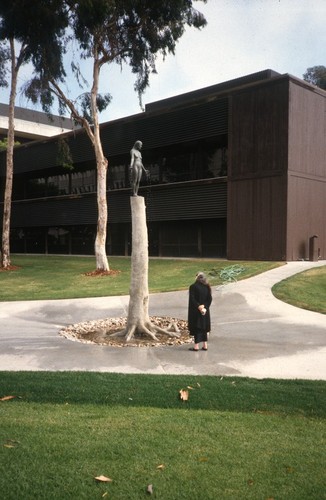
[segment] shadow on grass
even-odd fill
[[[9,395],[15,396],[11,403],[17,404],[21,401],[27,402],[57,404],[94,404],[107,406],[144,407],[209,410],[243,412],[257,412],[263,414],[294,415],[323,418],[326,413],[326,381],[257,379],[204,376],[143,375],[85,372],[0,372],[0,398]],[[179,399],[179,389],[188,389],[189,399],[186,403]]]

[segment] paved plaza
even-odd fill
[[[224,376],[245,376],[257,378],[312,379],[326,380],[326,315],[299,309],[278,300],[271,294],[271,287],[276,283],[292,275],[317,266],[326,265],[326,261],[312,262],[290,262],[290,263],[252,278],[213,289],[213,303],[211,308],[212,328],[207,352],[189,352],[189,343],[178,346],[144,347],[116,347],[87,344],[69,340],[59,335],[60,329],[68,324],[110,317],[118,317],[127,315],[129,296],[47,301],[9,302],[0,302],[0,370],[19,371],[87,371],[160,374],[190,374]],[[157,293],[150,296],[149,311],[151,316],[168,316],[187,319],[188,291]]]

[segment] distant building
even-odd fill
[[[68,118],[53,115],[49,116],[45,113],[38,111],[19,107],[15,107],[15,140],[21,143],[28,142],[32,140],[37,140],[59,135],[66,132],[72,131],[75,127],[72,121]],[[6,137],[8,130],[8,121],[9,105],[0,103],[0,140]]]
[[[108,234],[107,251],[109,255],[130,255],[131,231],[128,172],[130,150],[136,140],[143,141],[143,163],[151,172],[150,184],[144,179],[139,192],[146,200],[150,255],[188,257],[226,257],[232,260],[260,260],[283,261],[314,258],[326,259],[326,92],[288,74],[282,75],[271,69],[149,104],[144,112],[100,125],[104,151],[109,161],[108,182]],[[56,137],[19,146],[15,150],[15,169],[12,214],[12,252],[80,254],[93,254],[97,219],[96,194],[96,169],[93,149],[84,131],[79,130]],[[75,169],[69,172],[62,167],[58,153],[62,136],[69,145]],[[0,156],[0,181],[2,194],[5,169],[4,152]]]

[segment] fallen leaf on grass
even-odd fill
[[[15,448],[19,443],[19,441],[11,440],[13,439],[8,439],[4,444],[3,446],[7,448]]]
[[[103,475],[101,475],[96,477],[95,476],[95,480],[99,481],[100,482],[112,482],[112,479],[109,478]]]
[[[188,401],[189,396],[189,392],[186,390],[182,389],[179,391],[180,399],[183,401]]]
[[[106,497],[108,494],[108,492],[105,492],[102,496],[102,498]]]
[[[208,458],[206,457],[201,457],[197,460],[200,462],[208,462]]]
[[[10,400],[16,398],[16,396],[15,396],[9,395],[11,396],[5,396],[1,398],[0,397],[0,401],[5,401]]]
[[[161,464],[157,466],[157,469],[161,469],[161,470],[165,468],[165,465],[163,464]]]
[[[153,494],[153,485],[151,484],[150,483],[147,487],[147,493],[152,494]]]
[[[194,390],[194,387],[188,386],[187,385],[187,389]]]

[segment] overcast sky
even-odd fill
[[[326,0],[208,0],[207,4],[196,0],[193,5],[204,14],[208,23],[203,30],[188,29],[177,45],[175,56],[169,55],[165,61],[158,61],[157,66],[158,74],[150,76],[150,85],[143,98],[144,104],[232,79],[266,69],[272,69],[280,73],[288,73],[300,78],[309,66],[326,65]],[[127,67],[110,66],[101,72],[101,91],[109,92],[113,96],[113,101],[105,112],[101,114],[101,122],[118,118],[141,112],[136,94],[133,89],[135,78]],[[69,85],[70,96],[75,97],[80,92],[71,79]],[[16,102],[17,106],[33,107],[19,94]],[[0,102],[8,102],[8,98],[4,92]],[[24,79],[22,74],[20,81]]]

